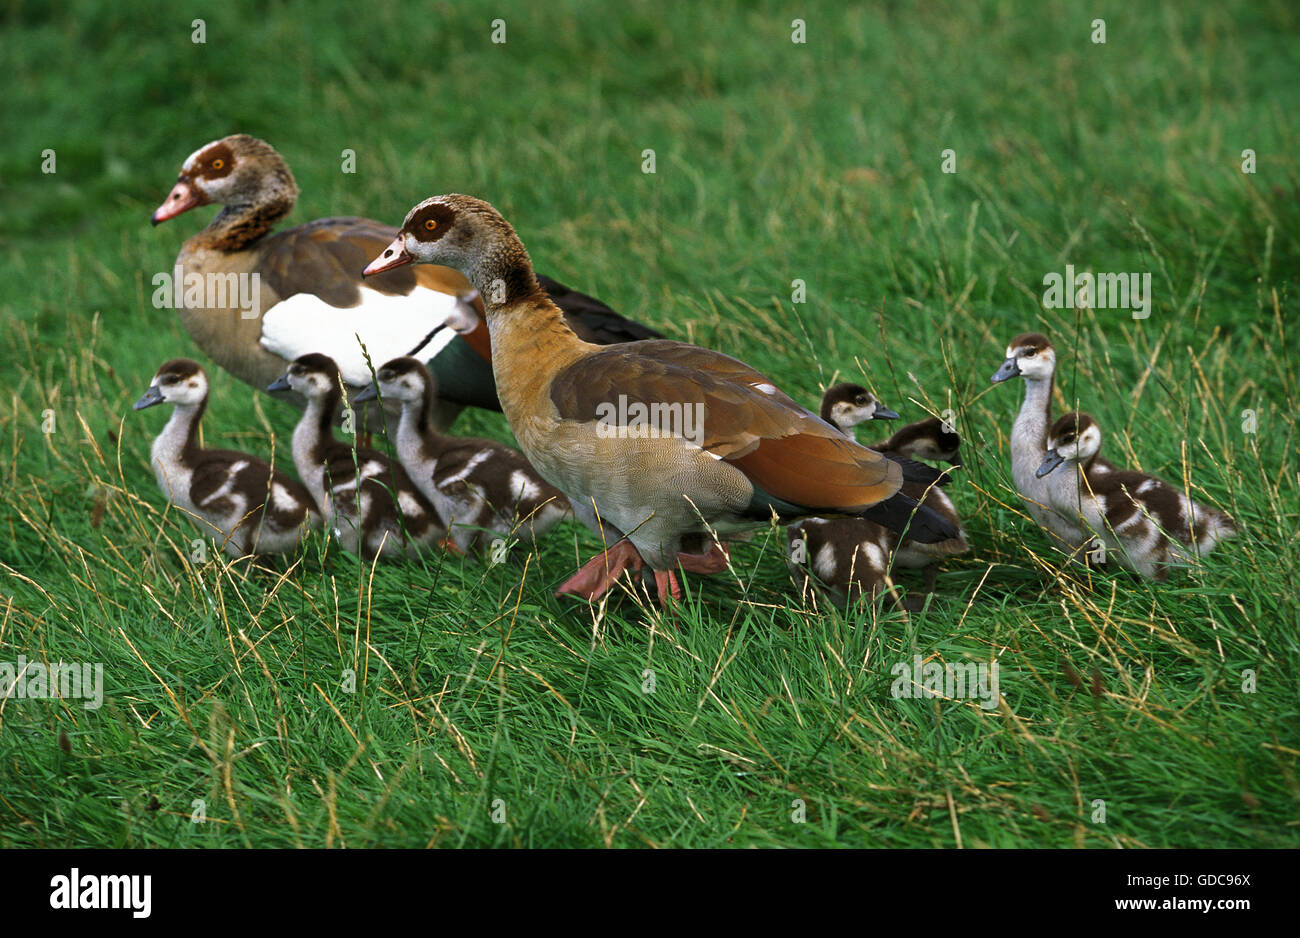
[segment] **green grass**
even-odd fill
[[[1300,843],[1296,441],[1300,167],[1293,89],[1300,74],[1300,16],[1288,2],[890,4],[846,13],[838,3],[720,4],[709,12],[664,14],[662,3],[505,8],[508,4],[352,5],[216,4],[194,13],[146,2],[5,5],[0,43],[10,105],[0,111],[1,317],[0,658],[102,662],[107,700],[96,713],[73,701],[0,700],[0,846],[1295,846]],[[172,315],[149,305],[150,284],[211,209],[151,229],[147,220],[193,148],[235,130],[268,138],[288,159],[304,192],[290,222],[354,213],[396,223],[417,199],[451,190],[487,197],[514,222],[539,268],[672,335],[742,357],[811,405],[832,377],[862,380],[907,418],[954,408],[968,465],[952,488],[974,549],[940,575],[940,594],[922,615],[865,608],[845,616],[795,589],[767,532],[735,550],[735,574],[697,580],[675,619],[621,594],[600,610],[552,598],[553,587],[597,546],[574,525],[500,568],[444,557],[370,568],[317,538],[288,569],[188,560],[191,527],[158,494],[147,454],[162,415],[129,411],[161,360],[197,351]],[[1079,403],[1103,421],[1110,458],[1163,475],[1235,515],[1244,533],[1195,574],[1162,584],[1068,569],[1019,509],[1010,481],[1006,438],[1022,389],[987,385],[1010,336],[1046,330],[1061,349],[1060,409]],[[1041,277],[1065,266],[1154,274],[1152,316],[1043,310]],[[284,458],[295,414],[216,371],[207,441]],[[1003,704],[890,698],[891,666],[914,655],[999,662]],[[456,429],[510,438],[501,416],[472,412]],[[207,44],[189,42],[192,16],[207,16]],[[488,42],[494,17],[506,17],[508,43]],[[807,45],[789,42],[793,17],[807,20]],[[1107,44],[1088,41],[1095,17],[1107,19]],[[342,149],[357,151],[357,174],[340,173]],[[957,151],[957,174],[939,172],[943,149]],[[44,149],[57,151],[57,174],[39,172]],[[640,172],[643,149],[656,149],[657,174]],[[1257,151],[1258,173],[1240,172],[1244,148]],[[792,280],[806,281],[807,303],[791,303]],[[1258,412],[1258,434],[1242,433],[1246,409]]]

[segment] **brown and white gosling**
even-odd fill
[[[810,518],[787,527],[787,563],[796,576],[804,572],[803,563],[807,563],[827,592],[840,605],[880,591],[892,562],[894,566],[924,571],[926,592],[933,592],[941,560],[970,550],[953,502],[939,486],[905,481],[901,491],[951,523],[958,533],[953,537],[933,543],[919,542],[868,520],[856,518]],[[856,424],[871,420],[900,418],[866,389],[856,385],[840,383],[824,394],[820,414],[852,439]],[[864,445],[895,457],[910,458],[940,451],[956,458],[960,441],[937,421],[921,421],[907,426],[882,443]]]
[[[332,420],[342,399],[342,381],[337,365],[330,357],[313,352],[293,360],[286,372],[267,389],[273,391],[296,390],[308,403],[292,437],[294,464],[327,524],[344,549],[370,559],[376,556],[412,556],[442,543],[447,531],[437,512],[396,461],[378,451],[361,446],[353,447],[334,438]]]
[[[436,508],[457,547],[466,552],[484,547],[497,537],[518,537],[531,544],[571,513],[566,496],[539,476],[520,452],[493,440],[447,436],[438,431],[432,415],[437,396],[435,380],[423,363],[412,357],[399,357],[387,362],[376,373],[377,383],[360,392],[355,400],[362,401],[379,397],[401,403],[401,415],[394,440],[399,460],[413,482]]]
[[[1083,413],[1069,413],[1057,420],[1049,431],[1045,456],[1035,474],[1043,482],[1051,508],[1064,517],[1078,520],[1103,544],[1105,559],[1114,557],[1121,565],[1149,578],[1164,579],[1171,565],[1187,565],[1212,551],[1221,540],[1235,536],[1238,531],[1230,515],[1197,503],[1171,484],[1140,472],[1116,468],[1098,457],[1102,441],[1101,429],[1093,417]]]
[[[230,557],[294,551],[308,530],[322,521],[310,494],[301,484],[257,458],[239,451],[204,449],[199,442],[199,426],[210,393],[207,376],[199,364],[186,358],[165,362],[156,373],[147,392],[132,406],[137,411],[165,402],[174,405],[172,415],[152,446],[151,461],[159,487],[171,503],[193,518],[203,534],[214,537]]]
[[[1064,517],[1052,509],[1048,484],[1035,474],[1046,453],[1048,429],[1052,422],[1051,411],[1056,355],[1050,340],[1042,334],[1026,333],[1017,336],[1008,344],[1004,362],[991,377],[991,383],[999,383],[1018,377],[1024,378],[1026,390],[1025,398],[1012,426],[1010,441],[1013,480],[1030,516],[1050,535],[1054,546],[1081,561],[1081,552],[1091,539],[1079,524],[1076,512]]]

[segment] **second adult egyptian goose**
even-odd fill
[[[180,299],[177,315],[200,348],[226,371],[262,391],[297,357],[314,351],[334,357],[348,386],[358,390],[372,379],[357,336],[375,363],[409,353],[420,343],[420,356],[437,378],[442,401],[436,422],[445,427],[464,404],[498,410],[491,370],[446,328],[425,339],[431,327],[470,286],[461,274],[444,266],[392,271],[363,281],[361,272],[368,259],[392,240],[397,230],[362,217],[321,218],[272,235],[271,228],[292,210],[300,191],[286,162],[268,143],[237,133],[203,145],[185,160],[174,188],[151,217],[155,225],[212,202],[223,207],[208,226],[185,242],[175,263],[181,274],[172,290],[159,289],[166,305]],[[622,317],[599,301],[548,279],[544,284],[562,307],[571,326],[591,342],[604,343],[659,337],[657,332]],[[300,397],[285,395],[301,408]]]
[[[653,570],[660,602],[679,591],[674,572],[682,553],[700,556],[715,548],[717,536],[779,520],[824,513],[867,514],[931,541],[953,536],[952,525],[898,493],[904,474],[899,464],[860,446],[782,393],[767,377],[734,358],[684,343],[658,340],[601,347],[578,338],[538,284],[528,254],[509,223],[488,203],[462,194],[431,197],[410,210],[396,238],[366,270],[374,274],[411,261],[449,265],[463,272],[484,299],[498,391],[504,413],[526,457],[541,475],[567,495],[576,512],[596,515],[618,542],[590,562],[562,588],[588,595],[623,568],[645,563]]]

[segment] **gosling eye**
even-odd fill
[[[1037,349],[1033,349],[1031,348],[1024,352],[1024,357],[1034,357],[1037,353]]]

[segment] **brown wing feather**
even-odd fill
[[[850,510],[868,507],[894,495],[902,486],[902,472],[897,464],[847,440],[839,441],[809,434],[800,434],[779,439],[764,440],[751,453],[728,461],[745,473],[752,483],[766,492],[795,505],[824,509]]]
[[[469,282],[462,274],[449,268],[428,265],[400,267],[368,278],[362,278],[362,269],[397,236],[397,229],[365,219],[345,217],[320,219],[272,236],[263,243],[257,270],[281,299],[300,293],[313,294],[334,307],[347,308],[360,304],[360,285],[391,295],[407,295],[418,285],[440,292],[454,295],[470,290]]]
[[[901,470],[889,460],[847,439],[842,433],[774,387],[770,379],[740,361],[714,351],[676,342],[652,340],[607,347],[563,369],[552,382],[551,399],[563,419],[589,423],[602,417],[623,398],[628,405],[703,405],[702,448],[741,470],[759,489],[796,506],[843,509],[869,506],[895,493],[901,485]]]

